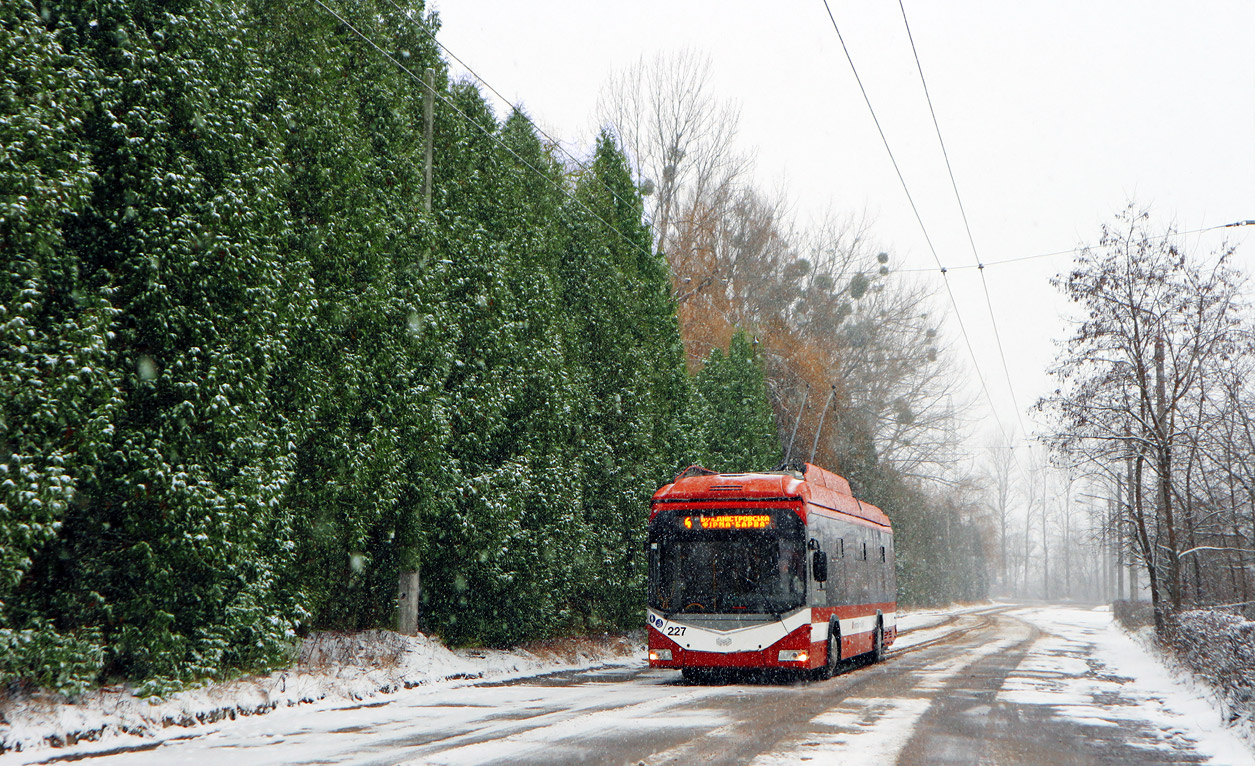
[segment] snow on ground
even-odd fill
[[[514,732],[512,719],[489,718],[480,695],[507,696],[518,710],[553,718],[546,735],[573,727],[590,732],[640,721],[657,727],[659,710],[673,708],[676,694],[698,697],[715,693],[720,687],[681,688],[656,681],[626,685],[627,707],[614,712],[601,709],[605,685],[586,681],[571,687],[478,687],[480,681],[513,679],[564,670],[601,667],[614,687],[623,668],[644,666],[642,637],[565,640],[514,651],[449,650],[434,640],[382,632],[352,636],[326,635],[305,645],[300,663],[287,671],[192,689],[155,702],[134,697],[128,689],[108,688],[86,696],[75,705],[41,698],[0,707],[0,745],[14,752],[0,756],[0,766],[142,747],[191,738],[197,745],[180,751],[192,759],[227,740],[250,762],[282,763],[295,749],[318,756],[332,730],[341,739],[359,737],[363,764],[375,756],[381,735],[411,738],[429,730],[459,729],[466,740],[432,762],[469,764],[500,753],[502,747],[526,751],[554,746],[524,731]],[[1051,606],[1015,608],[1008,614],[1043,631],[997,693],[1000,705],[1041,706],[1052,717],[1086,726],[1133,728],[1153,733],[1136,744],[1169,753],[1196,751],[1226,766],[1255,766],[1255,759],[1240,734],[1224,726],[1216,706],[1191,682],[1174,680],[1158,658],[1112,622],[1110,610]],[[812,719],[809,733],[754,761],[756,766],[792,763],[801,755],[821,761],[838,757],[865,763],[893,762],[940,690],[978,661],[1030,638],[1027,625],[964,653],[924,664],[903,694],[846,699]],[[899,651],[938,638],[968,622],[953,616],[1004,608],[988,604],[899,614],[900,637],[891,651]],[[716,729],[728,722],[705,712],[669,721],[683,729]],[[163,747],[133,761],[163,763],[172,751]],[[489,744],[481,738],[496,726],[505,736]],[[51,745],[69,743],[51,753]]]
[[[928,699],[880,698],[859,698],[844,701],[835,708],[811,720],[810,726],[817,731],[775,752],[757,757],[750,766],[784,766],[798,763],[802,759],[825,763],[893,764],[911,735],[916,722],[927,710],[930,704]]]
[[[1112,727],[1142,725],[1157,733],[1156,747],[1169,752],[1189,744],[1216,763],[1228,766],[1255,766],[1255,757],[1238,732],[1224,725],[1218,708],[1190,679],[1175,680],[1162,663],[1140,643],[1113,623],[1109,608],[1085,609],[1053,607],[1019,609],[1010,613],[1034,624],[1046,634],[1033,645],[1025,658],[1007,680],[998,699],[1007,703],[1048,706],[1055,715],[1089,725]]]
[[[953,618],[958,615],[985,611],[994,608],[990,603],[963,605],[939,609],[912,610],[908,611],[900,610],[896,617],[899,633],[891,648],[897,650],[905,649],[937,639],[953,631],[956,627],[953,623]]]
[[[930,664],[914,674],[914,682],[902,696],[887,698],[847,698],[831,709],[813,718],[808,727],[812,732],[800,738],[784,742],[778,750],[755,758],[751,766],[783,766],[804,760],[828,763],[893,764],[914,732],[917,723],[932,705],[935,695],[951,680],[980,660],[1014,646],[1028,636],[1026,627],[1025,634],[1013,633],[965,652]],[[922,622],[935,627],[917,629],[930,640],[956,628],[950,624],[935,625],[924,614]],[[990,607],[973,606],[935,612],[943,620],[950,614],[979,611]],[[904,638],[915,638],[917,633],[909,633]]]
[[[566,639],[512,651],[447,649],[439,641],[422,636],[404,637],[389,631],[369,631],[357,634],[323,634],[305,641],[298,664],[285,671],[190,689],[163,699],[139,699],[129,687],[116,686],[85,694],[73,704],[50,696],[38,696],[17,702],[0,700],[0,754],[0,763],[24,762],[56,747],[58,754],[93,752],[145,742],[154,743],[218,728],[220,723],[300,705],[320,708],[362,708],[360,702],[415,686],[447,688],[487,680],[504,680],[572,669],[644,663],[643,635],[627,639]],[[899,636],[894,648],[910,646],[938,637],[954,628],[945,622],[954,614],[990,608],[979,605],[898,613]]]
[[[382,763],[445,764],[477,764],[498,756],[519,758],[539,752],[551,756],[554,763],[572,762],[562,738],[634,725],[658,730],[659,709],[676,701],[695,708],[700,697],[719,694],[719,687],[687,688],[661,682],[616,684],[614,679],[633,669],[620,666],[595,669],[581,674],[584,683],[443,685],[417,687],[353,706],[312,706],[291,707],[242,721],[215,724],[167,741],[91,760],[101,766],[199,766],[203,764],[246,764],[250,766],[282,766],[293,763],[375,766]],[[686,728],[698,733],[725,721],[722,717],[694,711],[672,711],[666,717],[665,727]],[[425,744],[436,743],[438,752],[424,754]]]
[[[447,688],[489,680],[504,680],[572,669],[644,663],[644,636],[559,639],[513,650],[450,650],[438,641],[424,636],[407,637],[388,631],[369,631],[357,634],[321,634],[303,643],[300,660],[289,670],[186,690],[164,699],[140,699],[128,687],[109,687],[83,695],[75,704],[49,695],[0,701],[0,754],[0,763],[21,763],[49,756],[48,748],[58,747],[57,755],[97,752],[144,742],[154,743],[206,732],[206,725],[217,729],[228,721],[299,705],[321,708],[363,709],[362,701],[413,687]]]
[[[616,702],[608,709],[600,709],[607,701],[607,690],[587,684],[562,689],[546,688],[544,703],[552,707],[551,723],[499,738],[484,738],[483,730],[476,731],[466,743],[439,753],[406,762],[407,766],[472,766],[485,763],[529,759],[537,753],[544,753],[554,763],[584,762],[587,752],[566,743],[597,736],[606,732],[637,731],[665,735],[671,730],[686,730],[688,738],[733,723],[723,715],[703,708],[702,698],[722,695],[727,689],[718,686],[677,688],[655,682],[617,685],[613,693]],[[499,690],[486,690],[494,696]]]

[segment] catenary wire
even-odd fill
[[[1015,413],[1022,435],[1027,433],[1010,373],[984,270],[971,229],[969,221],[958,187],[923,71],[922,66],[909,24],[903,0],[899,0],[899,5],[914,58],[948,173],[977,267],[980,273],[983,291],[997,348]]]
[[[461,66],[473,77],[486,87],[502,101],[513,106],[512,102],[444,44],[419,19],[414,19],[410,12],[393,0],[387,0],[394,8],[409,20],[436,45]],[[534,130],[546,139],[557,149],[583,170],[589,170],[589,165],[567,150],[559,141],[548,134],[528,115],[519,110],[517,112],[531,125]],[[621,204],[625,202],[615,191],[594,176],[595,181]]]
[[[893,166],[930,251],[939,268],[945,273],[943,266],[905,180],[862,81],[827,0],[822,1],[839,40],[856,81],[861,92]],[[967,349],[983,392],[999,429],[1007,443],[1012,443],[991,396],[971,341],[965,327],[957,301],[947,279],[943,280]]]
[[[623,239],[629,245],[646,255],[650,255],[649,251],[643,248],[626,234],[608,222],[566,189],[529,162],[503,141],[460,109],[446,97],[376,43],[368,36],[359,30],[322,0],[313,0],[316,4],[322,7],[348,29],[376,50],[402,71],[428,90],[446,106],[473,126],[543,180]]]
[[[969,265],[942,266],[941,270],[944,274],[949,272],[993,267],[1041,259],[1075,254],[1085,248],[1080,246],[1068,249],[985,262]],[[1216,225],[1150,237],[1150,241],[1155,241],[1226,228],[1255,225],[1255,220]],[[893,269],[894,273],[933,273],[939,271],[934,266],[925,268],[915,268]]]

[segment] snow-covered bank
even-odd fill
[[[1109,608],[1082,609],[1053,606],[1017,610],[1010,613],[1035,625],[1046,634],[1033,645],[1022,663],[1008,679],[998,699],[1011,704],[1048,706],[1055,716],[1099,727],[1145,726],[1157,734],[1157,739],[1142,745],[1172,753],[1189,744],[1218,764],[1255,766],[1255,758],[1245,729],[1228,726],[1213,693],[1188,673],[1170,671],[1162,654],[1143,636],[1132,635],[1113,622]]]
[[[186,729],[304,704],[329,708],[359,706],[362,700],[420,686],[444,687],[486,680],[505,680],[571,669],[644,662],[644,633],[555,639],[508,651],[480,649],[450,650],[437,640],[423,636],[405,637],[390,631],[369,631],[355,634],[320,634],[305,640],[297,663],[291,668],[263,676],[251,676],[224,683],[212,683],[159,699],[138,699],[128,687],[108,687],[88,693],[72,703],[53,695],[34,695],[0,700],[0,755],[0,763],[25,761],[22,755],[54,748],[98,751],[148,740],[155,742],[186,734]]]

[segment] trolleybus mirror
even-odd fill
[[[825,552],[821,550],[817,550],[813,552],[812,569],[812,573],[816,582],[825,582],[828,578],[828,574],[827,557]]]

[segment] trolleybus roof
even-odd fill
[[[798,499],[872,522],[887,527],[891,526],[889,519],[879,508],[855,499],[845,478],[806,462],[803,471],[781,471],[735,474],[718,474],[700,469],[691,469],[683,473],[673,482],[660,488],[653,496],[653,512],[657,513],[659,503],[708,502],[714,500],[741,501],[754,501]]]

